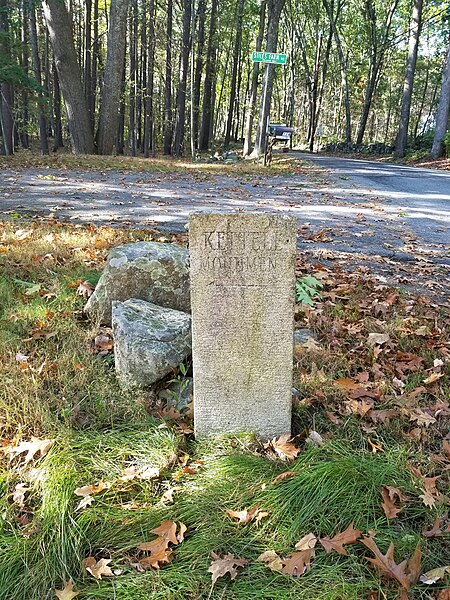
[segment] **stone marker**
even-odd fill
[[[253,431],[261,438],[269,438],[290,432],[291,423],[293,349],[293,325],[295,278],[296,218],[262,213],[195,214],[190,217],[189,228],[194,389],[194,423],[196,436],[201,437],[228,432]]]

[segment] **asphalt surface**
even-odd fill
[[[192,211],[268,211],[295,215],[299,223],[299,247],[318,258],[352,257],[356,260],[383,258],[405,263],[418,261],[443,267],[450,266],[450,172],[408,167],[369,161],[292,152],[291,156],[299,159],[305,168],[303,174],[257,176],[247,175],[214,175],[191,171],[181,172],[74,171],[43,169],[3,169],[0,173],[0,217],[26,215],[106,225],[129,225],[183,231],[189,215]]]

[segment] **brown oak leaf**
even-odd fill
[[[283,569],[283,561],[274,550],[269,550],[260,555],[257,559],[259,562],[263,562],[267,567],[273,571],[281,573]]]
[[[260,522],[262,518],[268,516],[268,513],[259,510],[259,505],[255,505],[252,509],[247,510],[247,509],[240,511],[226,510],[226,514],[232,518],[237,520],[239,524],[247,524],[255,519],[256,524]]]
[[[427,531],[425,527],[422,531],[422,535],[427,538],[440,537],[443,535],[441,528],[443,522],[442,518],[438,517],[435,521],[431,529]]]
[[[97,561],[93,556],[89,556],[82,561],[84,568],[95,578],[100,580],[102,576],[113,576],[113,573],[108,565],[112,559],[101,559]]]
[[[326,553],[330,553],[333,549],[340,555],[347,555],[347,551],[343,547],[344,544],[351,544],[356,542],[361,536],[362,531],[358,529],[354,529],[353,522],[347,527],[346,530],[337,534],[333,538],[327,537],[318,539],[325,550]]]
[[[292,460],[296,458],[300,451],[300,449],[295,446],[294,441],[290,434],[288,433],[282,435],[277,438],[273,438],[271,441],[264,445],[264,448],[274,451],[278,456],[280,458],[284,460]]]
[[[212,583],[214,584],[218,578],[223,577],[226,573],[230,573],[230,577],[233,581],[238,573],[237,569],[248,564],[248,560],[234,557],[231,553],[227,553],[223,558],[213,552],[212,551],[211,556],[213,560],[208,570],[212,575]]]
[[[275,485],[279,483],[279,482],[295,476],[299,474],[298,473],[293,471],[287,471],[277,475],[273,480],[271,485]]]
[[[67,582],[62,590],[56,590],[55,588],[55,593],[56,597],[60,600],[71,600],[81,593],[73,589],[74,585],[72,581],[70,580],[71,581]]]
[[[386,554],[383,555],[376,544],[375,540],[371,537],[364,537],[362,543],[372,551],[376,558],[366,557],[379,573],[389,578],[394,579],[400,583],[405,590],[408,590],[412,584],[416,583],[420,575],[421,555],[421,550],[419,545],[414,554],[409,560],[405,560],[398,564],[395,563],[394,556],[394,544],[391,543]]]
[[[282,572],[288,575],[295,577],[299,577],[311,569],[311,562],[315,555],[314,549],[310,549],[308,550],[304,550],[297,552],[292,553],[288,558],[283,561],[283,568]]]
[[[408,499],[398,488],[391,486],[383,486],[381,490],[382,498],[383,498],[382,507],[387,518],[392,519],[396,518],[398,514],[403,508],[396,505],[396,501],[403,502]]]
[[[89,281],[82,281],[78,286],[76,291],[78,295],[82,296],[86,299],[88,299],[93,293],[95,288],[94,287]]]

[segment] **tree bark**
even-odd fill
[[[64,146],[63,139],[62,121],[61,114],[61,95],[60,88],[59,79],[56,67],[53,61],[53,75],[54,89],[53,100],[54,104],[55,126],[54,133],[53,152],[55,152],[60,148]]]
[[[256,141],[252,156],[259,158],[264,151],[267,123],[269,117],[274,78],[275,76],[274,65],[266,64],[263,82],[263,96],[260,107],[259,124]],[[276,52],[277,48],[280,17],[285,4],[285,0],[268,0],[267,4],[268,18],[268,22],[266,42],[266,52]]]
[[[154,143],[153,128],[154,130],[153,107],[154,79],[154,64],[155,46],[156,42],[155,37],[155,4],[154,0],[149,0],[149,19],[148,42],[147,70],[146,81],[146,90],[144,104],[145,109],[144,130],[144,156],[147,158],[154,153]]]
[[[172,120],[173,116],[172,107],[172,41],[173,19],[173,0],[167,0],[166,42],[166,58],[164,92],[164,147],[163,152],[167,155],[171,154],[172,139],[173,133],[173,125]]]
[[[236,96],[236,84],[242,36],[243,16],[243,10],[244,0],[238,0],[236,7],[236,17],[235,26],[236,32],[233,53],[233,62],[230,89],[229,107],[224,140],[224,147],[227,148],[229,146],[231,135]]]
[[[46,100],[42,92],[41,62],[40,60],[38,44],[35,7],[33,0],[29,0],[29,4],[28,7],[29,11],[30,37],[32,53],[32,61],[34,76],[39,87],[38,94],[39,123],[40,143],[40,147],[42,155],[49,155],[49,150],[47,132],[47,121],[45,111]]]
[[[107,55],[103,81],[102,101],[100,110],[98,148],[100,154],[112,154],[117,134],[119,122],[119,111],[121,91],[122,71],[125,55],[127,20],[129,0],[112,0],[110,8],[109,24],[107,44]]]
[[[209,33],[205,72],[202,109],[202,120],[199,144],[200,151],[207,151],[209,147],[213,120],[214,104],[213,99],[214,95],[213,90],[213,85],[215,78],[215,60],[217,44],[216,34],[217,22],[217,18],[218,0],[212,0],[209,29]]]
[[[200,98],[201,82],[203,67],[203,60],[205,33],[206,0],[199,0],[197,14],[198,20],[197,43],[197,49],[194,78],[192,102],[193,106],[192,129],[192,136],[195,149],[198,149],[199,123],[199,112]]]
[[[440,97],[436,117],[435,132],[431,152],[431,156],[434,158],[439,158],[443,153],[443,142],[447,129],[449,115],[450,101],[450,44],[449,46],[447,56],[443,72]]]
[[[43,0],[43,8],[46,22],[54,52],[55,62],[65,103],[70,134],[74,153],[94,154],[94,144],[93,135],[89,119],[89,114],[86,99],[83,92],[80,69],[77,59],[73,38],[70,18],[65,3],[61,0]]]
[[[414,0],[410,29],[407,64],[404,85],[399,127],[394,154],[397,157],[403,157],[406,152],[407,141],[414,79],[415,74],[420,33],[421,27],[423,0]]]
[[[252,74],[251,87],[248,107],[247,116],[245,136],[243,150],[243,157],[248,156],[251,147],[253,126],[255,113],[255,108],[259,76],[259,63],[255,61],[252,67]],[[258,34],[255,46],[255,51],[261,51],[264,32],[266,5],[266,0],[262,0],[260,7],[260,16]]]
[[[178,156],[182,155],[185,127],[186,99],[186,90],[190,43],[191,14],[192,4],[192,0],[183,0],[183,21],[182,44],[180,79],[177,94],[175,126],[172,148],[172,154]]]
[[[14,154],[14,119],[13,115],[14,105],[14,91],[13,84],[8,82],[2,82],[0,86],[0,122],[2,134],[3,148],[5,154],[10,155]],[[2,36],[0,39],[0,49],[5,58],[12,61],[11,46],[9,35],[10,31],[9,22],[10,9],[7,0],[0,0],[0,33]]]

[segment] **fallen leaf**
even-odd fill
[[[407,499],[398,488],[391,486],[382,486],[381,493],[383,498],[382,507],[387,518],[392,519],[396,518],[398,514],[403,508],[396,506],[396,501],[402,502]]]
[[[54,439],[47,439],[41,440],[31,435],[31,441],[26,442],[22,442],[18,445],[13,447],[9,447],[6,451],[10,456],[11,460],[13,456],[17,456],[26,452],[25,463],[26,464],[35,459],[34,458],[35,454],[39,453],[41,458],[46,455],[51,447],[55,441]]]
[[[212,551],[211,556],[213,560],[208,570],[212,575],[212,584],[214,585],[218,578],[223,577],[226,573],[230,573],[230,577],[233,581],[238,573],[237,569],[248,564],[248,560],[234,557],[232,554],[228,553],[222,558],[213,552]]]
[[[101,580],[102,576],[113,576],[113,572],[108,565],[113,559],[101,559],[97,561],[93,556],[89,556],[82,561],[84,567],[95,579]]]
[[[76,512],[85,508],[93,503],[95,499],[92,496],[88,495],[81,500],[77,506],[76,505],[75,512]]]
[[[292,460],[296,458],[300,451],[300,449],[296,447],[290,434],[288,433],[282,435],[277,438],[274,438],[267,444],[263,447],[272,449],[281,459],[285,459]]]
[[[450,440],[446,439],[444,439],[442,446],[442,452],[447,455],[448,458],[450,458]]]
[[[353,521],[347,528],[346,530],[337,534],[333,538],[327,537],[318,539],[325,550],[326,553],[330,553],[334,549],[339,555],[347,555],[347,551],[343,547],[344,544],[351,544],[356,542],[361,536],[362,531],[358,529],[353,529]]]
[[[423,584],[431,585],[444,578],[447,573],[450,573],[450,565],[440,567],[429,571],[420,576],[420,582],[425,583]]]
[[[25,494],[31,489],[22,483],[18,483],[15,487],[13,494],[13,502],[15,502],[21,508],[25,507],[24,506],[24,500]]]
[[[368,437],[367,440],[371,447],[373,455],[374,454],[376,454],[378,452],[382,452],[384,451],[381,445],[374,442],[373,443],[370,437]]]
[[[422,410],[416,407],[410,414],[410,421],[416,421],[419,426],[423,426],[427,427],[431,424],[438,422],[434,417],[428,414]]]
[[[305,550],[293,553],[286,559],[283,562],[284,564],[282,572],[286,574],[290,575],[294,577],[299,577],[311,569],[311,562],[315,555],[314,548],[309,550]]]
[[[418,579],[420,574],[421,554],[420,546],[418,546],[414,554],[409,560],[405,560],[397,565],[394,560],[394,544],[391,543],[386,554],[384,556],[377,546],[373,538],[369,537],[364,537],[361,542],[372,551],[376,558],[370,558],[366,557],[369,561],[381,575],[397,580],[403,587],[407,591]]]
[[[75,489],[74,494],[82,497],[91,496],[99,493],[106,489],[108,489],[111,487],[110,483],[101,481],[96,484],[87,485]]]
[[[298,473],[293,471],[287,471],[278,475],[273,479],[272,484],[272,485],[276,485],[280,482],[292,477],[294,477],[299,474]]]
[[[307,534],[298,542],[295,545],[296,550],[300,551],[313,549],[315,547],[318,538],[312,533],[308,533],[310,534]]]
[[[71,600],[77,596],[81,592],[74,591],[73,587],[75,587],[71,579],[70,581],[66,583],[64,589],[60,590],[55,589],[55,593],[56,597],[60,600]]]
[[[263,514],[264,516],[268,516],[268,513],[263,513],[259,509],[259,505],[255,505],[252,509],[249,510],[245,509],[241,511],[226,510],[227,515],[233,519],[237,519],[239,524],[246,524],[254,520],[259,521],[265,517],[259,517],[259,515]]]
[[[257,559],[257,561],[262,562],[270,569],[275,572],[281,573],[283,569],[283,561],[274,550],[269,550],[260,555]]]
[[[446,589],[441,590],[436,598],[436,600],[450,600],[450,588],[446,588]]]
[[[425,537],[429,538],[436,537],[440,537],[444,534],[442,534],[441,526],[443,522],[442,518],[438,517],[435,521],[431,529],[426,531],[425,527],[422,531],[422,535]]]
[[[89,281],[84,281],[79,284],[79,285],[76,290],[77,294],[82,296],[86,299],[88,299],[93,293],[95,288],[94,287]]]
[[[382,345],[390,340],[390,336],[387,334],[373,333],[369,333],[368,337],[367,342],[369,346]]]
[[[424,383],[427,384],[431,384],[435,382],[444,376],[444,374],[442,373],[433,372],[430,376],[423,380]]]
[[[103,334],[102,334],[95,337],[94,342],[95,346],[101,351],[107,351],[113,349],[114,345],[112,338],[110,336]]]

